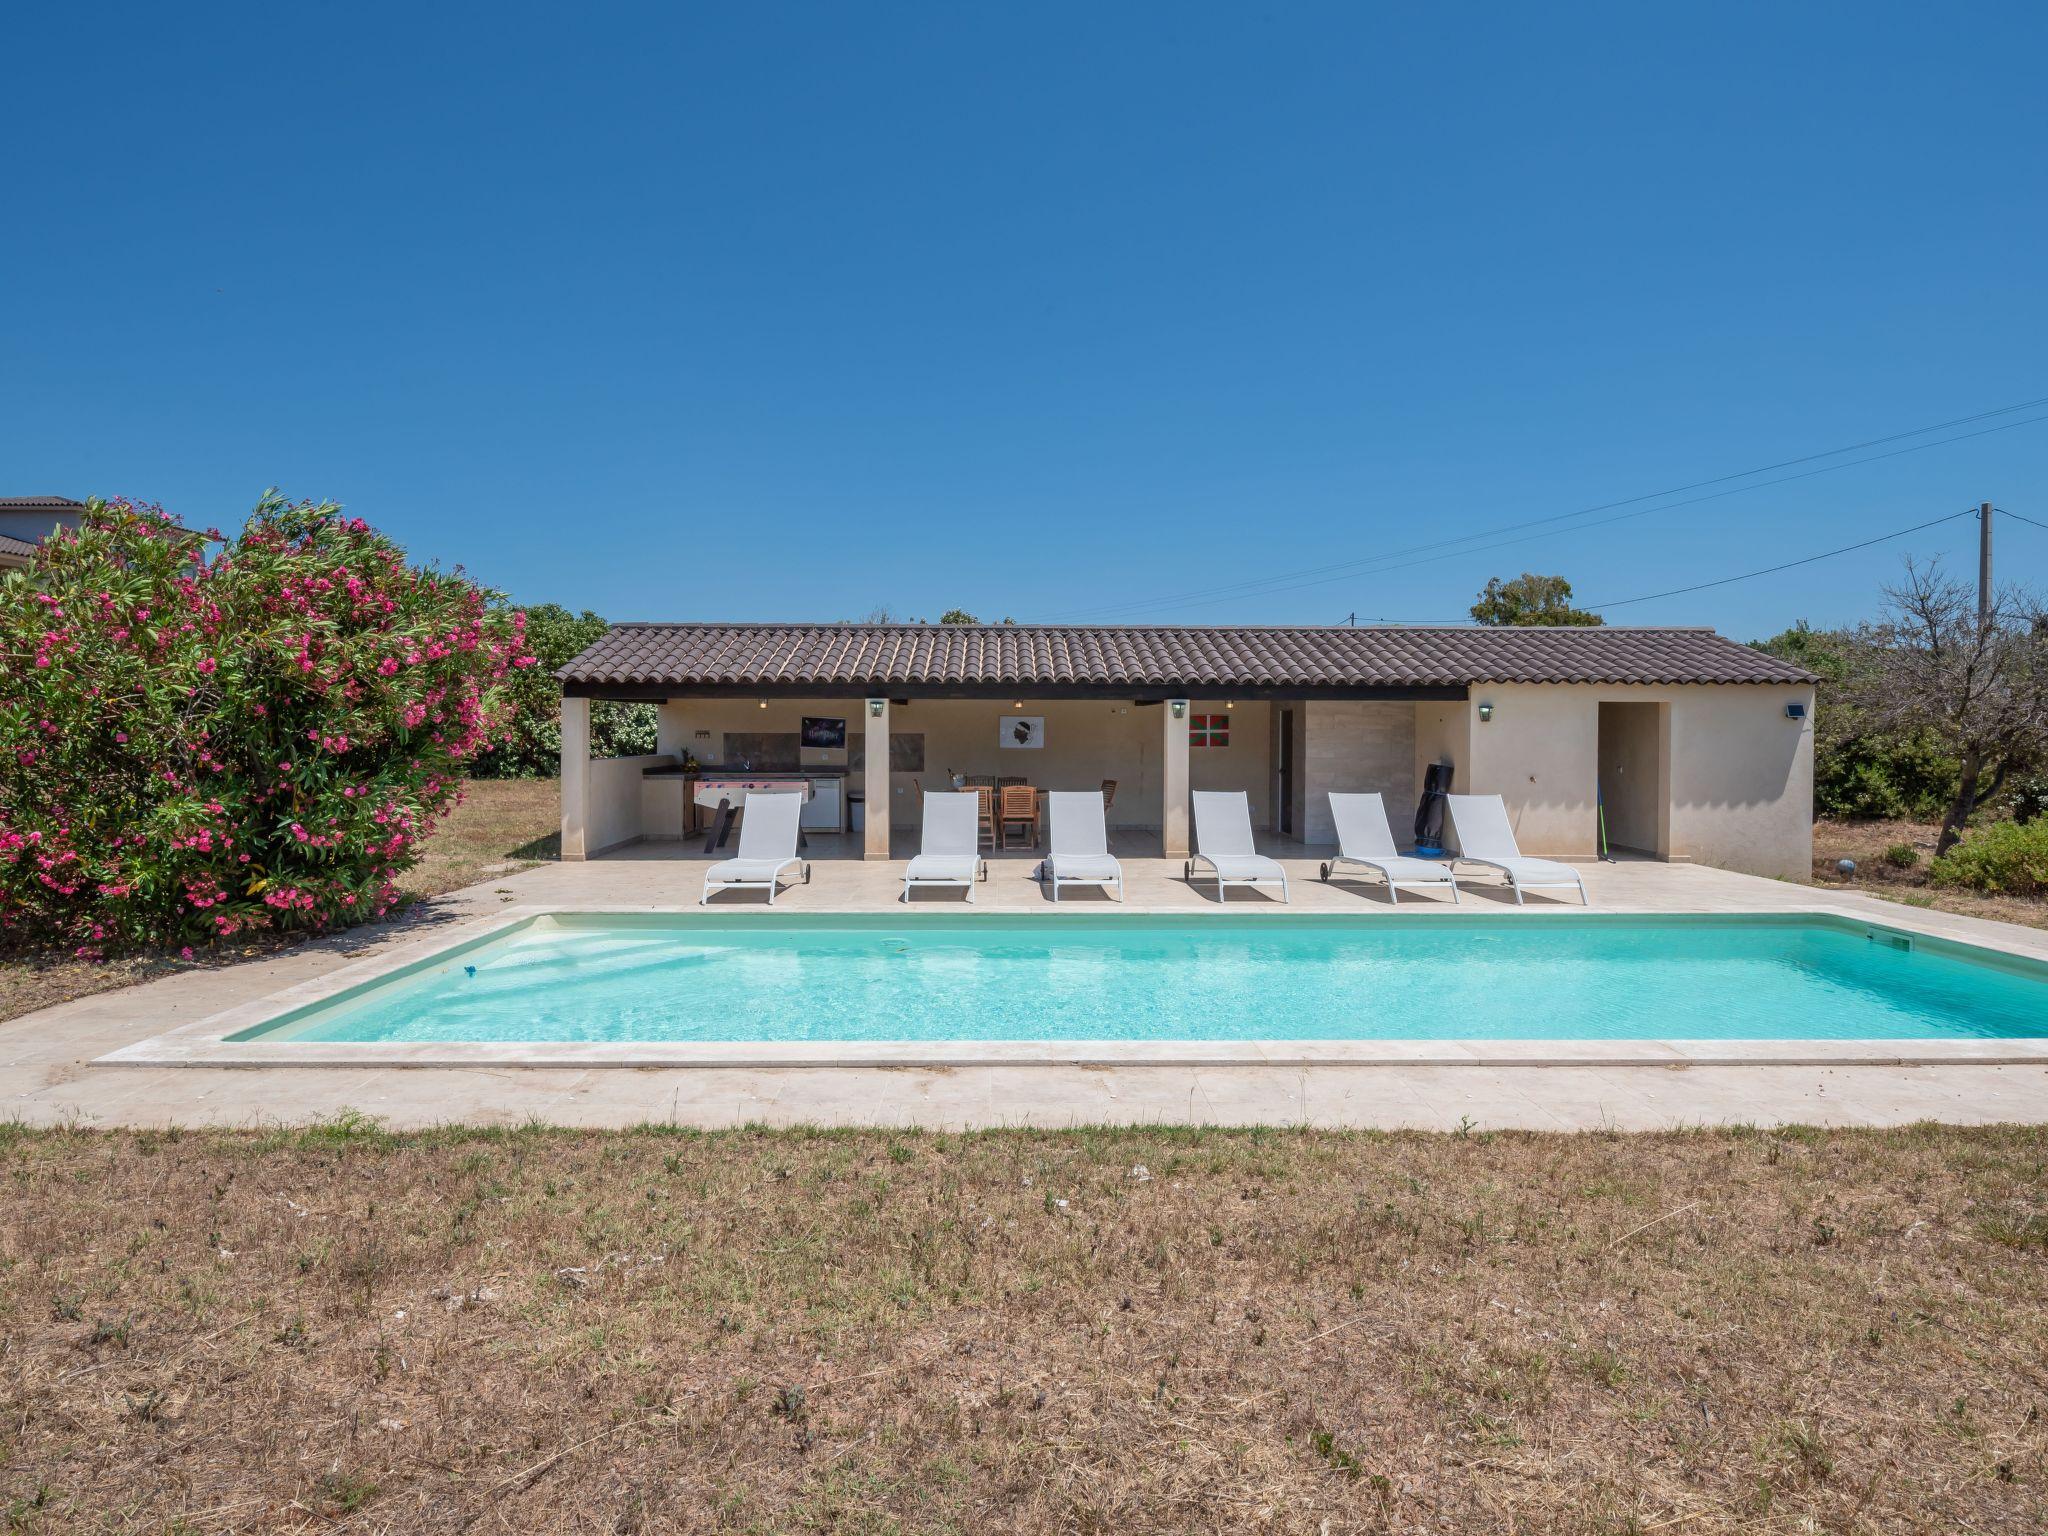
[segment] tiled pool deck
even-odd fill
[[[703,864],[672,845],[654,845],[588,863],[544,866],[436,900],[409,921],[233,968],[195,971],[0,1024],[0,1115],[33,1123],[242,1125],[305,1121],[355,1108],[399,1127],[454,1122],[618,1126],[644,1122],[978,1126],[1131,1123],[1297,1124],[1427,1128],[1644,1129],[1731,1123],[1894,1124],[1930,1118],[1959,1123],[2048,1120],[2048,1055],[2029,1042],[1984,1042],[2000,1059],[1906,1065],[1826,1058],[1776,1042],[1720,1042],[1710,1058],[1636,1052],[1643,1064],[1616,1064],[1610,1049],[1582,1061],[1539,1041],[1461,1062],[1439,1050],[1420,1061],[1392,1052],[1312,1064],[1203,1060],[1144,1065],[986,1060],[974,1065],[828,1066],[104,1066],[95,1059],[327,978],[367,960],[382,963],[446,943],[455,928],[524,908],[650,910],[694,904]],[[2048,933],[1693,866],[1627,862],[1582,865],[1595,909],[1618,913],[1823,911],[2048,961]],[[901,865],[835,859],[819,846],[812,884],[788,889],[777,911],[900,911]],[[1217,912],[1213,886],[1188,887],[1178,864],[1122,850],[1129,910]],[[1388,911],[1384,891],[1359,884],[1323,885],[1308,850],[1282,848],[1298,911]],[[1026,856],[994,860],[976,911],[1049,911]],[[1461,912],[1498,914],[1514,903],[1497,885],[1471,883]],[[1108,897],[1070,891],[1062,909],[1100,908]],[[1233,892],[1231,913],[1272,905],[1264,896]],[[1428,894],[1404,895],[1402,911],[1438,905]],[[760,905],[758,893],[720,897],[719,905]],[[921,893],[917,904],[958,904],[955,894]],[[1531,896],[1528,911],[1565,905]]]

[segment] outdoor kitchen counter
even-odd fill
[[[847,817],[846,768],[822,766],[789,770],[740,769],[709,766],[687,769],[675,764],[659,764],[642,770],[641,821],[644,839],[676,839],[697,834],[705,828],[710,809],[698,802],[701,788],[729,780],[736,783],[803,782],[810,784],[801,824],[806,830],[835,832],[844,831]]]
[[[779,780],[843,778],[848,776],[849,770],[837,767],[800,768],[791,770],[726,768],[713,765],[701,765],[696,768],[685,768],[671,763],[643,768],[643,778],[661,778]]]

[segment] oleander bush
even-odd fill
[[[235,539],[183,531],[156,507],[93,500],[81,528],[53,535],[29,569],[8,574],[0,592],[0,933],[15,942],[62,943],[89,954],[135,945],[191,945],[257,928],[319,930],[380,916],[399,898],[393,879],[418,860],[422,842],[460,797],[463,765],[506,728],[514,677],[534,663],[523,642],[523,617],[462,575],[411,565],[397,545],[332,504],[290,503],[270,492]]]
[[[1967,888],[1994,894],[2026,895],[2048,893],[2048,820],[2037,819],[2028,822],[2002,821],[1967,834],[1961,842],[1933,862],[1929,876],[1934,885]]]

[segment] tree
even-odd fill
[[[886,606],[878,606],[870,611],[865,618],[857,620],[840,619],[833,622],[843,625],[858,624],[879,625],[924,625],[929,622],[923,618],[895,616]],[[974,626],[983,622],[976,616],[961,608],[954,607],[945,611],[936,622],[940,625]],[[997,622],[1007,627],[1016,624],[1014,618],[1006,616]]]
[[[0,932],[39,942],[65,942],[88,956],[120,944],[196,943],[254,928],[326,929],[378,916],[399,900],[394,877],[415,863],[433,826],[459,801],[464,764],[501,730],[514,701],[508,679],[533,667],[520,616],[462,575],[409,564],[400,548],[333,504],[293,504],[268,492],[236,539],[183,531],[157,508],[92,500],[78,529],[52,534],[31,566],[0,583]]]
[[[2048,754],[2048,617],[2032,599],[2002,593],[1988,613],[1980,614],[1974,589],[1942,575],[1938,562],[1923,568],[1908,562],[1905,580],[1886,590],[1889,614],[1862,634],[1876,658],[1861,688],[1859,701],[1880,725],[1903,737],[1923,733],[1956,759],[1958,777],[1937,838],[1936,857],[1950,850],[1976,808],[1998,794],[2011,774],[2024,771]]]
[[[496,742],[470,766],[472,776],[480,778],[553,778],[559,771],[560,735],[560,689],[555,672],[608,631],[608,622],[588,609],[578,615],[556,603],[545,603],[526,608],[526,640],[538,663],[512,679],[516,709],[503,739]],[[657,736],[657,706],[651,702],[593,701],[590,726],[592,756],[600,758],[638,755],[655,751]]]
[[[1490,579],[1469,613],[1480,624],[1490,626],[1528,626],[1594,627],[1605,623],[1598,614],[1571,606],[1572,586],[1564,577],[1526,573],[1512,580]]]
[[[1857,819],[1886,819],[1911,816],[1939,818],[1953,798],[1958,780],[1958,763],[1925,729],[1902,734],[1864,703],[1877,694],[1882,654],[1855,628],[1817,630],[1803,621],[1754,647],[1796,664],[1817,675],[1814,728],[1814,807],[1816,814]]]

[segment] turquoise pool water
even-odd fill
[[[1325,917],[969,916],[620,916],[597,914],[541,917],[235,1038],[377,1042],[729,1042],[1123,1040],[2006,1038],[2048,1035],[2048,968],[1847,921],[1807,917]]]

